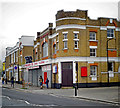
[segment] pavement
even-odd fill
[[[89,88],[78,88],[77,92],[77,96],[75,96],[75,89],[73,88],[69,88],[53,89],[49,89],[51,88],[47,89],[45,86],[43,89],[40,89],[40,87],[32,86],[25,86],[24,90],[23,87],[23,85],[15,83],[14,87],[15,88],[11,87],[11,83],[7,83],[9,84],[3,84],[2,87],[12,89],[20,90],[26,92],[36,93],[39,94],[39,93],[42,94],[47,94],[60,97],[60,96],[72,98],[76,98],[89,100],[96,101],[104,102],[117,105],[120,105],[120,99],[118,94],[120,94],[120,93],[117,92],[120,92],[119,88],[120,89],[118,86],[107,87],[103,87]]]

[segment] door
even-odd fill
[[[47,72],[44,72],[44,84],[45,84],[47,77]]]
[[[69,87],[73,86],[73,66],[72,62],[67,62],[69,63],[62,63],[62,86],[65,87]]]

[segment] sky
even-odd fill
[[[23,35],[33,36],[37,37],[36,34],[41,31],[48,27],[48,23],[52,22],[54,27],[55,27],[55,16],[58,10],[71,11],[76,11],[76,9],[84,10],[88,10],[88,16],[92,19],[96,19],[99,17],[103,17],[118,18],[118,0],[75,0],[32,0],[1,0],[0,3],[0,60],[4,61],[6,47],[14,47],[19,40],[17,39],[19,38]]]

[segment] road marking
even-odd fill
[[[9,100],[11,100],[11,98],[7,96],[1,96],[7,98]]]

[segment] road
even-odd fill
[[[61,106],[108,106],[115,107],[115,106],[111,104],[103,103],[96,101],[93,102],[93,101],[84,100],[76,98],[72,98],[62,97],[58,96],[60,97],[51,94],[51,95],[30,93],[31,92],[24,92],[24,90],[22,91],[18,91],[11,89],[3,88],[2,91],[2,106],[44,106],[48,107]]]

